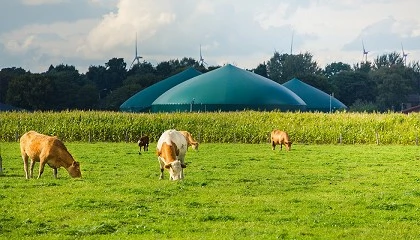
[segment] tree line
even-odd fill
[[[203,73],[211,71],[220,67],[203,65],[193,58],[185,58],[160,62],[155,66],[145,61],[136,63],[129,69],[123,58],[112,58],[102,66],[90,66],[85,74],[81,74],[74,66],[63,64],[55,66],[51,65],[47,71],[40,73],[32,73],[19,67],[3,68],[0,72],[0,102],[31,111],[38,110],[44,111],[79,110],[111,110],[116,111],[122,103],[137,92],[186,69],[191,66]],[[372,62],[367,61],[358,63],[352,66],[342,62],[329,63],[322,69],[309,52],[298,54],[283,54],[274,51],[273,56],[266,62],[259,64],[256,68],[248,70],[282,84],[292,79],[296,78],[325,92],[331,94],[349,107],[351,111],[398,111],[408,106],[420,104],[420,65],[418,61],[405,64],[404,58],[399,54],[395,52],[379,56]]]

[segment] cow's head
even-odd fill
[[[290,151],[291,149],[292,142],[290,141],[288,142],[285,143],[285,144],[287,151]]]
[[[191,145],[192,149],[193,149],[197,151],[198,151],[198,149],[199,143],[197,142],[193,143],[191,143]]]
[[[168,170],[170,174],[170,180],[182,180],[183,178],[183,168],[186,168],[186,165],[181,163],[179,160],[177,160],[165,165],[165,168],[168,169]]]
[[[69,168],[67,168],[68,171],[71,177],[76,178],[80,178],[81,176],[80,166],[79,162],[73,161],[73,162]]]

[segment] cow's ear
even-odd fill
[[[167,169],[169,169],[171,166],[171,164],[165,164],[164,168],[165,167]]]
[[[73,162],[73,166],[77,167],[80,166],[79,162],[75,161]]]
[[[185,164],[181,164],[182,169],[183,168],[186,168],[186,165]]]

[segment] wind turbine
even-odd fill
[[[369,52],[370,51],[366,51],[363,40],[362,41],[363,52],[363,56],[365,59],[365,64],[367,61],[367,55]]]
[[[291,43],[290,54],[291,55],[293,55],[293,48],[294,34],[294,30],[292,33]]]
[[[406,65],[406,61],[407,59],[408,53],[405,52],[403,46],[402,42],[401,44],[402,52],[403,62],[404,60],[404,65]]]
[[[131,64],[130,68],[132,68],[133,65],[136,60],[137,60],[137,64],[138,64],[141,62],[139,61],[142,57],[138,55],[137,44],[137,33],[136,33],[135,48],[135,56]]]
[[[200,46],[200,54],[199,65],[202,66],[204,65],[202,64],[206,64],[207,65],[206,61],[205,63],[203,56],[202,58],[201,48],[201,44]]]

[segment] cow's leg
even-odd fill
[[[33,171],[35,163],[35,161],[33,160],[31,160],[30,167],[29,178],[32,178],[33,176]]]
[[[280,150],[281,152],[282,148],[283,143],[280,143]]]
[[[161,171],[159,179],[163,179],[164,175],[163,171],[164,173],[164,169],[162,168],[159,170]]]
[[[57,179],[58,171],[58,169],[54,167],[53,170],[53,174],[55,179]]]
[[[181,168],[181,172],[180,177],[181,180],[185,178],[184,177],[183,168]]]
[[[24,170],[26,179],[29,179],[28,166],[28,157],[29,159],[28,155],[24,154],[22,154],[22,157],[24,165]]]
[[[164,175],[164,169],[165,163],[161,160],[159,158],[160,168],[160,172],[161,170],[160,177],[159,179],[163,179]]]
[[[276,145],[274,141],[271,142],[272,148],[272,150],[275,150],[275,147]]]
[[[40,178],[44,170],[44,169],[46,162],[42,161],[40,161],[40,165],[39,169],[38,180]]]

